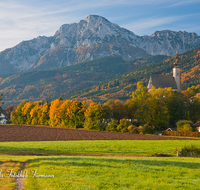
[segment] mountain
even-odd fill
[[[83,90],[77,93],[70,97],[71,99],[84,100],[91,99],[96,102],[103,103],[110,99],[115,99],[126,100],[131,98],[133,90],[135,91],[138,81],[142,81],[146,87],[150,77],[150,75],[158,75],[173,76],[172,70],[174,66],[175,58],[174,56],[169,57],[158,63],[152,63],[138,67],[120,76],[114,78],[110,80],[104,81],[92,87]],[[180,55],[179,58],[181,73],[181,90],[185,90],[193,85],[196,86],[200,84],[200,48],[196,48],[198,49],[188,51],[185,53]]]
[[[106,57],[70,66],[65,66],[58,68],[46,70],[41,70],[29,71],[11,74],[6,74],[0,75],[0,94],[3,93],[3,99],[5,103],[4,107],[11,105],[17,105],[23,100],[34,101],[38,100],[51,101],[62,96],[69,100],[72,95],[86,88],[92,87],[100,82],[111,79],[127,72],[138,66],[143,65],[150,63],[155,63],[159,62],[167,57],[162,55],[158,55],[141,59],[137,59],[130,61],[125,61],[120,57]]]
[[[0,74],[15,72],[19,72],[31,70],[38,70],[54,68],[62,66],[68,66],[90,60],[93,60],[101,57],[110,56],[117,56],[121,57],[125,60],[131,60],[131,59],[148,57],[150,55],[174,55],[177,50],[182,53],[188,50],[194,49],[200,46],[200,37],[194,33],[180,32],[182,31],[177,32],[166,30],[156,32],[150,36],[137,36],[132,32],[117,25],[112,23],[105,18],[95,15],[90,15],[85,20],[81,20],[79,23],[67,24],[62,25],[58,31],[51,37],[40,36],[34,39],[28,41],[24,41],[12,48],[10,48],[0,52]]]

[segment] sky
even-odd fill
[[[80,20],[84,20],[89,15],[99,15],[109,20],[109,21],[129,30],[140,36],[153,34],[156,31],[165,30],[195,32],[200,36],[200,0],[97,0],[99,1],[91,0],[15,0],[0,0],[0,51],[13,47],[23,41],[30,40],[39,36],[53,36],[60,26],[64,24],[78,23]]]

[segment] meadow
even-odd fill
[[[100,189],[184,189],[199,189],[200,179],[200,158],[186,157],[176,157],[176,146],[180,148],[189,144],[200,145],[200,141],[196,140],[158,140],[154,141],[144,140],[116,140],[111,141],[57,141],[51,142],[47,141],[43,142],[0,142],[0,170],[0,189],[4,189],[8,190],[15,189],[20,182],[24,189],[31,190],[44,190],[85,189],[97,190]],[[23,156],[19,154],[24,152],[29,153],[87,153],[87,156],[27,156]],[[9,173],[12,168],[12,174],[18,175],[22,170],[22,174],[28,175],[19,180],[14,177],[9,177]],[[154,157],[162,153],[172,157]],[[105,156],[91,156],[90,153],[102,154]],[[6,155],[6,153],[16,153],[20,155]],[[137,157],[129,157],[134,154]]]
[[[0,142],[0,153],[40,153],[87,153],[108,154],[131,155],[146,155],[161,154],[165,154],[176,155],[176,148],[180,148],[186,145],[200,145],[200,140],[88,140],[86,141],[48,141],[14,142]]]

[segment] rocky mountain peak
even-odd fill
[[[81,20],[77,23],[67,24],[62,25],[56,32],[54,36],[50,37],[40,36],[28,41],[24,41],[12,48],[6,50],[0,53],[0,66],[1,68],[0,73],[17,72],[35,69],[45,69],[58,67],[66,65],[71,65],[85,61],[107,56],[119,56],[126,60],[160,54],[165,55],[175,55],[177,50],[181,53],[196,48],[200,46],[200,37],[195,33],[188,33],[184,31],[175,32],[169,30],[157,31],[150,36],[136,36],[133,32],[123,28],[116,24],[112,23],[105,18],[97,15],[89,15],[85,20]]]

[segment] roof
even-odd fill
[[[194,124],[194,126],[199,127],[200,125],[200,121],[198,121],[198,122]]]
[[[150,76],[149,82],[147,88],[150,89],[151,89],[153,85],[156,88],[165,88],[170,87],[174,90],[178,90],[177,87],[176,81],[175,81],[174,77],[166,76]]]
[[[165,130],[167,131],[177,131],[177,128],[169,128],[167,129]]]

